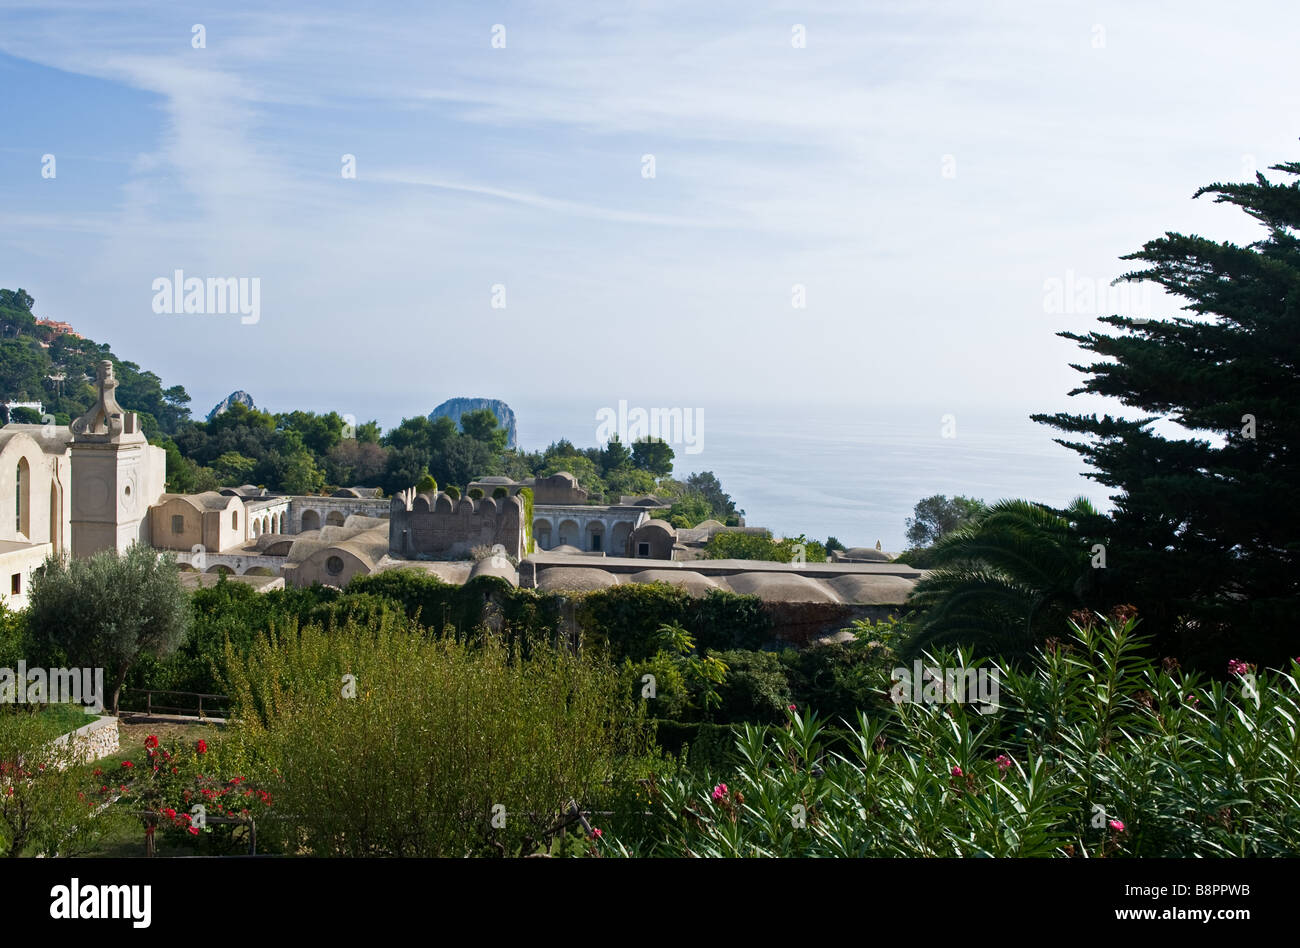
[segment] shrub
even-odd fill
[[[476,487],[469,490],[468,495],[471,499],[480,500],[484,498],[484,491],[480,488]]]
[[[504,486],[499,486],[493,489],[492,496],[495,499],[501,499],[510,496],[508,491]]]
[[[236,738],[260,754],[262,771],[279,770],[283,780],[278,803],[285,812],[304,815],[298,830],[301,845],[317,855],[402,856],[523,855],[547,846],[571,800],[584,807],[614,767],[615,756],[634,748],[639,739],[638,717],[617,694],[617,674],[610,665],[535,642],[527,655],[491,637],[474,648],[452,637],[427,638],[408,622],[390,617],[364,624],[350,620],[342,627],[292,626],[258,641],[246,660],[230,655],[231,693],[237,704]]]
[[[400,604],[407,617],[437,631],[451,628],[463,635],[470,635],[491,623],[496,632],[512,640],[554,640],[560,625],[560,599],[527,589],[517,589],[501,578],[489,576],[477,577],[462,585],[448,583],[415,569],[397,569],[355,578],[350,582],[346,596],[371,593]]]
[[[788,706],[794,701],[786,674],[785,666],[778,654],[769,652],[737,650],[715,652],[716,657],[727,665],[728,670],[724,680],[719,686],[721,703],[716,715],[716,720],[728,722],[776,723],[783,720]]]
[[[268,631],[274,624],[293,619],[304,622],[327,614],[324,608],[342,597],[339,589],[317,585],[306,588],[289,587],[261,594],[246,584],[231,582],[222,577],[215,586],[196,590],[190,594],[192,621],[187,639],[175,652],[163,659],[150,655],[143,655],[132,669],[124,689],[123,702],[132,707],[143,703],[130,695],[133,689],[160,689],[213,694],[220,692],[219,676],[224,662],[225,643],[229,639],[238,654],[246,654],[258,634]]]
[[[453,485],[445,488],[445,492],[452,500],[456,500],[460,499],[461,495],[460,489]]]
[[[630,658],[637,660],[648,658],[658,650],[657,633],[662,626],[675,623],[682,625],[705,651],[729,648],[758,648],[772,640],[771,622],[757,597],[712,590],[705,597],[694,598],[684,589],[665,583],[619,585],[581,596],[579,611],[585,642],[594,647],[607,649],[615,659]]]
[[[802,708],[814,710],[828,720],[854,720],[860,711],[877,712],[887,704],[886,689],[881,686],[881,677],[886,671],[877,651],[861,643],[819,645],[800,650],[786,649],[780,653],[780,660],[785,670],[793,703]]]

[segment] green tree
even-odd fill
[[[287,459],[280,480],[281,489],[287,493],[304,495],[319,493],[325,485],[324,473],[318,468],[311,453],[305,450],[300,450],[290,455]]]
[[[486,446],[494,453],[498,454],[505,450],[509,432],[501,426],[495,414],[488,408],[465,413],[461,418],[461,430],[465,435]]]
[[[737,513],[737,509],[731,497],[723,491],[722,485],[712,471],[691,473],[685,481],[687,492],[699,494],[708,503],[714,518],[725,521],[729,517]]]
[[[414,485],[427,475],[430,459],[428,452],[414,445],[407,445],[396,449],[389,453],[386,470],[382,486],[386,493],[393,495]]]
[[[630,464],[632,455],[629,449],[615,435],[608,443],[602,453],[601,462],[602,472],[606,477],[612,472]]]
[[[623,467],[607,472],[604,478],[607,496],[611,502],[615,502],[621,496],[625,495],[632,496],[648,494],[652,493],[655,487],[654,477],[648,472],[636,469],[630,466]]]
[[[143,655],[166,657],[184,641],[191,619],[189,598],[181,585],[173,557],[136,543],[124,554],[106,551],[67,562],[57,557],[49,558],[34,578],[29,592],[28,623],[33,643],[51,656],[61,656],[73,666],[104,668],[106,690],[112,694],[111,710],[117,711],[120,692],[130,670]]]
[[[277,426],[283,430],[296,432],[301,438],[302,443],[316,456],[322,457],[341,440],[345,423],[344,419],[334,411],[324,414],[300,411],[275,415]]]
[[[18,290],[0,289],[0,309],[11,309],[30,314],[35,301],[33,297],[20,287]]]
[[[1149,320],[1113,315],[1100,319],[1117,332],[1059,333],[1099,359],[1076,367],[1087,378],[1071,392],[1110,397],[1141,416],[1134,418],[1060,413],[1031,416],[1067,435],[1057,441],[1081,454],[1092,470],[1087,475],[1115,491],[1109,570],[1124,579],[1133,602],[1162,647],[1214,667],[1242,651],[1270,661],[1294,654],[1294,621],[1300,606],[1300,516],[1295,500],[1300,484],[1300,224],[1300,161],[1272,166],[1293,180],[1280,184],[1258,173],[1252,183],[1209,185],[1196,193],[1240,208],[1264,227],[1263,238],[1245,246],[1172,232],[1151,241],[1125,259],[1141,262],[1121,280],[1153,282],[1184,302],[1188,315]]]
[[[705,559],[740,559],[787,563],[799,562],[808,563],[824,563],[826,556],[825,548],[817,541],[809,540],[804,536],[775,540],[768,534],[755,534],[737,531],[713,533],[705,547]]]
[[[984,501],[959,495],[950,498],[940,494],[924,498],[916,503],[912,517],[906,518],[905,522],[907,539],[913,547],[930,547],[943,537],[975,519],[985,508]]]
[[[634,466],[658,477],[668,476],[673,469],[674,452],[668,444],[661,439],[652,439],[647,437],[634,442],[632,446],[632,462]]]
[[[249,458],[232,451],[224,453],[213,462],[212,470],[221,483],[228,486],[238,486],[247,483],[257,463],[255,459]]]

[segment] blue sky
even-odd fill
[[[1022,413],[1066,407],[1077,351],[1053,332],[1088,327],[1101,311],[1048,312],[1044,284],[1067,276],[1102,287],[1125,268],[1117,258],[1168,229],[1248,241],[1255,230],[1238,212],[1189,198],[1196,187],[1300,155],[1300,7],[1289,3],[824,3],[420,4],[290,3],[0,3],[0,286],[25,286],[41,315],[63,320],[192,392],[196,411],[241,388],[271,410],[332,409],[391,424],[457,394],[506,398],[522,415],[531,404],[712,406],[735,403],[916,405]],[[260,278],[261,319],[153,313],[151,282],[179,268],[192,276]],[[356,155],[357,178],[340,176],[342,155]],[[41,178],[42,155],[56,155],[57,177]],[[1153,293],[1141,302],[1158,315],[1172,307]],[[493,284],[505,285],[506,308],[491,307]],[[793,285],[806,287],[806,309],[791,306]],[[492,48],[493,25],[505,26],[506,48]],[[193,25],[205,28],[206,48],[192,48]],[[806,28],[806,47],[791,45],[794,25]],[[642,176],[645,154],[655,155],[655,177]]]

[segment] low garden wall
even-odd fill
[[[82,763],[96,760],[115,754],[120,748],[119,724],[117,716],[103,715],[96,720],[56,739],[53,743],[57,746],[72,744],[72,762]]]

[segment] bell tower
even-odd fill
[[[165,451],[148,444],[134,412],[125,412],[116,401],[115,390],[119,382],[114,378],[112,361],[104,360],[97,367],[98,400],[86,413],[71,424],[71,552],[79,558],[107,549],[123,552],[134,542],[148,542],[149,508],[162,495],[165,476]]]

